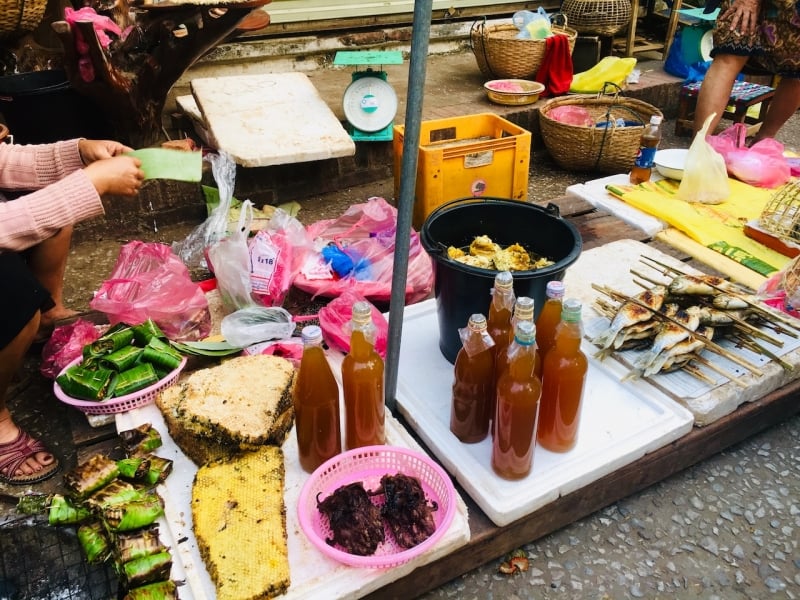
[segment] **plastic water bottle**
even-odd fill
[[[650,180],[654,163],[655,154],[661,139],[662,134],[661,129],[662,117],[658,115],[653,115],[650,120],[641,137],[640,146],[630,174],[630,182],[633,184],[639,184]]]

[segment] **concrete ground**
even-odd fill
[[[642,492],[621,501],[523,548],[530,559],[530,570],[510,576],[499,573],[500,559],[487,555],[485,565],[424,595],[423,599],[606,598],[800,598],[800,415]],[[31,354],[25,376],[10,403],[22,424],[46,439],[67,469],[75,463],[76,449],[67,425],[74,413],[53,398],[48,381],[37,374],[38,358]],[[124,238],[111,234],[102,240],[75,246],[70,255],[65,294],[67,303],[77,309],[87,309],[92,293],[109,274]],[[302,200],[300,218],[306,223],[340,213],[349,205],[375,195],[393,198],[393,180],[387,179]],[[539,202],[562,195],[568,185],[596,178],[597,174],[569,172],[557,168],[541,147],[532,149],[529,200]],[[183,238],[195,225],[160,227],[155,222],[152,230],[138,238],[169,243]],[[779,135],[786,145],[800,150],[800,116],[795,116]],[[688,147],[689,139],[673,137],[674,121],[667,121],[662,147]],[[34,487],[38,491],[57,490],[57,481]],[[18,489],[2,488],[0,492],[19,493]]]

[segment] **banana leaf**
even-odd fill
[[[180,342],[172,341],[171,344],[179,351],[183,354],[189,354],[197,356],[214,357],[223,357],[238,354],[242,351],[241,347],[232,345],[225,341],[216,342],[200,341],[192,341]]]
[[[161,542],[159,538],[159,529],[157,523],[144,528],[130,532],[124,532],[116,534],[114,541],[115,553],[115,559],[118,564],[123,564],[135,559],[165,551],[166,547]]]
[[[145,423],[132,429],[123,431],[118,434],[126,454],[129,457],[140,456],[144,456],[162,446],[163,442],[160,434],[157,429],[153,428],[151,423]]]
[[[64,475],[64,484],[76,500],[82,500],[111,482],[119,476],[119,469],[115,461],[101,454],[96,454]]]
[[[176,584],[170,580],[153,583],[129,590],[122,600],[178,600]]]
[[[156,520],[164,514],[163,502],[157,494],[150,494],[145,499],[107,508],[102,512],[104,521],[109,529],[116,532],[133,530],[153,524]]]
[[[143,353],[143,349],[132,345],[128,345],[102,357],[99,361],[101,367],[113,370],[119,372],[125,371],[135,366],[139,360]]]
[[[123,459],[117,461],[117,465],[120,471],[120,475],[127,479],[137,481],[144,481],[148,477],[148,473],[150,469],[150,459],[147,457],[132,457]]]
[[[53,497],[49,494],[37,493],[26,493],[17,499],[16,509],[18,513],[29,515],[35,515],[45,512],[49,507]],[[11,500],[12,496],[8,499]]]
[[[131,368],[126,370],[118,374],[115,388],[114,389],[114,396],[119,397],[127,395],[143,389],[159,381],[159,377],[151,363],[141,363]]]
[[[146,476],[146,482],[151,485],[156,485],[162,483],[168,476],[171,472],[173,467],[173,460],[153,455],[150,458],[150,467]]]
[[[171,352],[166,352],[149,344],[142,351],[141,360],[165,371],[170,372],[179,367],[183,358],[180,354]]]
[[[120,568],[120,575],[128,588],[134,588],[168,579],[172,565],[172,557],[169,551],[161,552],[141,557],[123,564]]]
[[[166,338],[166,336],[157,324],[149,318],[148,320],[138,325],[131,326],[135,336],[134,338],[139,346],[146,346],[152,338]]]
[[[89,345],[89,351],[91,355],[102,355],[109,354],[131,344],[134,338],[134,330],[128,325],[119,324],[113,327],[102,336]]]
[[[109,540],[102,523],[98,521],[79,526],[77,530],[77,537],[89,564],[98,564],[106,561],[111,555],[112,548]]]
[[[91,509],[95,511],[101,511],[112,506],[123,504],[144,499],[146,495],[146,491],[140,487],[136,487],[129,483],[121,480],[114,480],[96,492],[91,495],[85,500],[85,504]]]
[[[115,387],[117,375],[113,370],[104,368],[90,369],[80,364],[69,368],[62,374],[58,376],[56,380],[62,391],[71,397],[96,401],[100,401],[111,395]]]
[[[59,494],[54,494],[51,500],[48,515],[48,520],[49,524],[54,526],[61,525],[75,525],[83,522],[87,520],[92,516],[89,508],[82,505],[76,505],[71,499]]]

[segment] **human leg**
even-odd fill
[[[74,316],[77,312],[66,308],[63,303],[63,289],[66,266],[73,230],[71,226],[63,227],[56,235],[43,241],[29,250],[26,256],[30,270],[48,291],[53,301],[54,307],[43,310],[41,326],[44,329],[52,328],[52,324],[57,320]]]
[[[718,54],[713,60],[703,80],[697,101],[693,125],[693,133],[696,134],[702,127],[705,121],[712,112],[716,114],[709,128],[708,132],[713,134],[729,101],[734,82],[747,61],[749,57],[730,54]]]
[[[784,124],[800,107],[800,79],[783,77],[775,89],[775,93],[768,109],[761,127],[755,137],[755,141],[766,138],[774,138]]]

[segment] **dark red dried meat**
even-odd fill
[[[379,544],[384,541],[385,536],[380,509],[371,502],[370,497],[360,481],[339,488],[321,502],[317,499],[317,506],[321,513],[328,518],[332,536],[325,541],[330,545],[338,545],[348,553],[361,556],[366,556],[374,554]]]
[[[437,504],[428,502],[423,489],[418,479],[398,473],[394,476],[386,475],[382,477],[381,483],[385,498],[385,502],[381,510],[381,514],[388,524],[398,545],[406,549],[414,547],[428,538],[434,533],[436,526],[432,513],[438,509]]]

